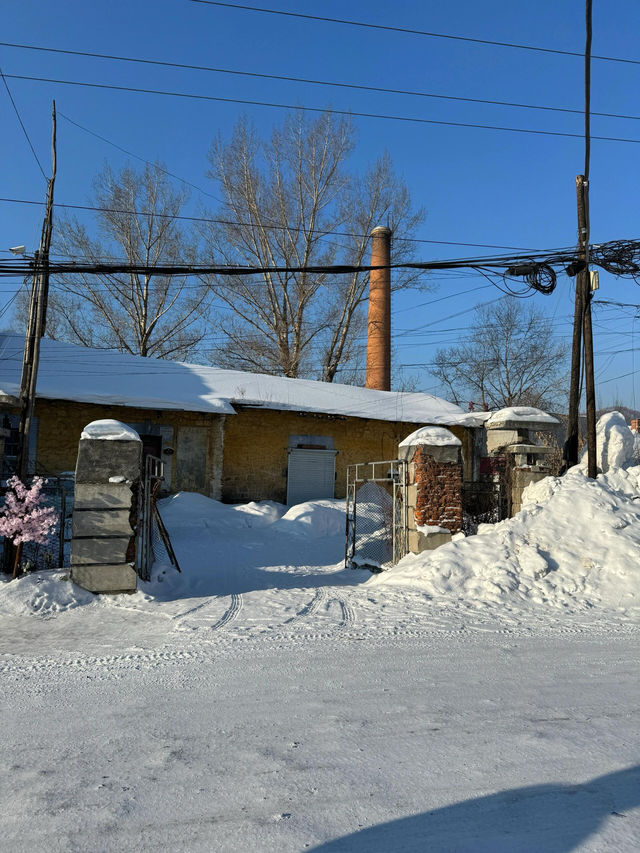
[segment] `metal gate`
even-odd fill
[[[395,460],[352,465],[347,467],[346,524],[345,567],[365,567],[382,570],[398,562],[408,552],[407,493],[407,461]]]
[[[501,482],[488,480],[477,482],[464,482],[462,489],[463,521],[463,530],[466,535],[476,535],[479,524],[486,523],[494,524],[509,516],[504,487]]]
[[[164,477],[164,464],[162,460],[151,455],[147,455],[144,462],[144,475],[142,483],[140,506],[140,526],[138,574],[142,580],[150,580],[152,566],[154,559],[153,541],[155,508],[158,493],[161,487]]]
[[[169,536],[157,508],[158,497],[164,478],[164,463],[161,459],[147,454],[144,461],[144,476],[142,481],[140,505],[137,571],[140,578],[147,581],[151,579],[151,569],[156,556],[155,549],[163,547],[170,561],[177,571],[181,571],[170,541]]]

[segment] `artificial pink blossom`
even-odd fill
[[[4,506],[0,510],[0,534],[11,540],[15,546],[25,542],[33,542],[39,544],[43,544],[47,541],[57,524],[57,514],[55,508],[40,506],[44,498],[41,492],[44,480],[38,476],[33,479],[31,487],[25,486],[16,475],[7,480],[8,490],[6,494]]]

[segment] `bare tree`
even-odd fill
[[[567,343],[554,341],[552,321],[534,307],[507,295],[495,303],[477,307],[465,340],[456,346],[438,351],[432,372],[448,390],[455,403],[471,401],[494,408],[518,405],[526,405],[548,408],[561,404],[564,394],[563,382],[566,375]]]
[[[236,126],[228,143],[219,138],[211,147],[209,177],[218,181],[225,201],[215,223],[203,232],[209,260],[235,265],[301,267],[340,263],[355,265],[368,263],[369,233],[375,225],[386,224],[408,239],[424,214],[413,209],[407,187],[395,176],[389,156],[385,155],[361,177],[347,171],[347,160],[354,146],[354,131],[349,121],[325,114],[312,121],[299,112],[289,115],[268,141],[262,141],[244,120]],[[218,330],[221,342],[211,358],[220,365],[296,377],[309,374],[331,382],[340,370],[348,378],[362,350],[364,325],[362,307],[367,295],[368,275],[360,273],[332,277],[322,272],[270,272],[238,278],[218,276],[207,280],[227,313]],[[410,256],[413,246],[408,240],[395,240],[393,261]],[[396,276],[394,287],[405,287],[416,282],[416,275]]]
[[[194,351],[206,333],[205,312],[209,294],[199,279],[157,274],[152,269],[159,264],[194,263],[198,257],[193,236],[186,235],[176,221],[187,199],[187,193],[171,186],[162,165],[156,164],[138,172],[128,166],[115,175],[107,165],[94,181],[94,201],[98,239],[90,236],[85,226],[74,219],[62,219],[55,224],[54,252],[84,261],[95,262],[116,258],[151,267],[150,272],[118,274],[72,274],[58,276],[53,280],[49,303],[47,335],[56,339],[92,346],[112,348],[138,355],[182,359]]]

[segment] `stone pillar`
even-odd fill
[[[71,577],[80,586],[97,593],[111,593],[134,592],[137,586],[136,559],[138,512],[138,499],[142,468],[142,444],[137,433],[125,424],[111,420],[94,421],[84,429],[80,441],[76,468],[71,550]]]
[[[460,440],[447,429],[440,427],[423,427],[404,440],[399,447],[399,457],[409,462],[408,513],[409,535],[409,550],[413,553],[431,550],[451,540],[451,536],[462,529],[462,493],[463,471]]]

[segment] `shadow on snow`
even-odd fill
[[[633,766],[578,785],[544,784],[503,791],[364,829],[313,848],[316,853],[439,853],[567,853],[575,850],[608,821],[626,821],[625,812],[640,805],[640,766]]]

